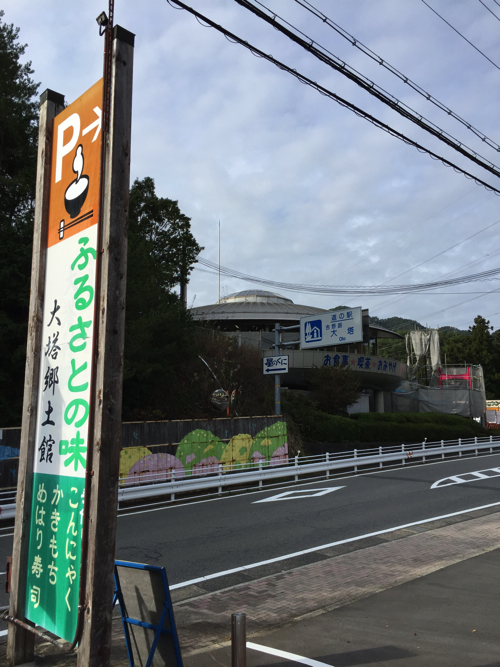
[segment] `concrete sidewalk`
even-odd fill
[[[499,596],[500,552],[496,550],[445,568],[425,576],[327,612],[299,619],[273,631],[260,633],[248,639],[258,645],[314,659],[316,663],[338,667],[374,665],[381,667],[423,666],[428,667],[487,667],[500,666],[500,601]],[[185,658],[185,667],[231,666],[230,645],[218,649]],[[261,667],[273,665],[299,666],[306,663],[247,649],[247,667]]]
[[[314,554],[308,563],[284,561],[273,566],[273,570],[243,573],[240,577],[208,581],[209,590],[196,586],[174,590],[175,611],[185,667],[230,666],[230,617],[233,612],[247,613],[247,638],[249,642],[314,660],[306,662],[248,648],[248,667],[279,665],[388,665],[395,667],[406,665],[485,667],[500,666],[500,595],[500,514],[490,509],[434,522],[343,545]],[[38,644],[36,664],[62,667],[76,664],[76,656],[54,655],[53,646]],[[113,629],[113,666],[128,666],[120,622],[118,618]],[[5,664],[4,644],[0,649],[0,664]]]

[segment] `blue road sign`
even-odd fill
[[[314,348],[346,345],[350,343],[362,342],[363,338],[362,325],[362,311],[361,307],[338,310],[319,315],[317,314],[301,318],[300,325],[300,349]]]

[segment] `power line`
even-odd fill
[[[443,103],[438,100],[416,83],[385,60],[378,55],[358,39],[354,37],[311,4],[308,0],[296,0],[294,1],[315,16],[326,25],[335,31],[353,46],[393,74],[416,92],[450,116],[459,122],[488,145],[498,151],[500,151],[500,145],[487,136],[467,121],[462,118]]]
[[[207,25],[224,34],[229,41],[245,47],[256,57],[262,58],[275,65],[280,69],[292,75],[300,81],[353,112],[360,117],[370,122],[375,126],[411,146],[437,160],[441,161],[444,165],[452,168],[457,172],[483,186],[488,190],[500,195],[500,190],[492,186],[458,166],[454,163],[426,148],[393,128],[322,86],[255,47],[199,13],[179,0],[166,0],[169,4],[173,3],[192,14],[200,21],[204,21]]]
[[[405,236],[413,231],[418,227],[422,227],[426,223],[454,203],[471,192],[469,191],[449,204],[444,207],[428,218],[419,222],[412,227],[406,230],[396,238],[385,242],[385,248],[395,243]],[[455,218],[441,226],[433,229],[431,233],[424,237],[420,237],[417,241],[419,244],[426,239],[440,231],[449,225],[454,223],[459,219],[476,208],[486,203],[487,199],[474,205]],[[401,254],[401,247],[399,251],[388,257],[384,257],[384,262],[387,262],[397,255]],[[358,277],[366,274],[373,270],[374,266],[373,265],[361,273],[357,273]],[[351,265],[346,270],[348,273],[355,265]],[[462,270],[461,266],[458,270]]]
[[[475,296],[471,298],[448,307],[424,316],[425,317],[430,317],[435,315],[440,314],[449,310],[452,309],[481,297],[480,297]],[[498,293],[500,289],[496,289],[489,292],[484,293],[483,296],[485,296],[489,294]]]
[[[464,269],[475,265],[479,263],[483,264],[489,259],[491,259],[499,254],[500,254],[500,249],[493,252],[485,255],[480,258],[461,266],[456,269],[446,272],[442,277],[450,276]],[[405,297],[404,296],[398,296],[382,302],[375,305],[376,308],[381,308],[401,301]]]
[[[461,33],[445,19],[424,0],[421,1],[434,13],[462,38],[493,65],[500,70],[500,66],[498,65],[487,56]]]
[[[355,286],[341,286],[286,283],[252,276],[220,265],[220,273],[227,277],[239,279],[283,290],[306,293],[328,295],[374,296],[399,294],[420,293],[439,288],[445,288],[475,282],[480,282],[499,279],[500,273],[500,268],[491,269],[486,271],[461,277],[418,284],[401,285]],[[213,272],[219,272],[219,264],[198,256],[198,263]]]
[[[479,0],[480,3],[493,15],[496,19],[500,21],[500,17],[497,16],[483,1],[484,0]]]
[[[498,167],[421,115],[340,59],[280,16],[275,12],[270,10],[257,0],[257,3],[273,16],[270,16],[247,0],[235,0],[235,2],[266,22],[321,61],[353,82],[407,120],[412,122],[469,159],[500,178],[500,171]],[[307,41],[295,34],[300,33]],[[291,31],[281,23],[291,27]]]
[[[483,232],[495,226],[500,223],[500,220],[499,220],[476,232],[470,236],[442,251],[398,275],[386,281],[383,285],[404,275],[408,273],[434,259],[457,247],[463,243],[473,238]]]

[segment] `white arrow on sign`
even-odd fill
[[[100,107],[94,107],[93,111],[97,114],[97,119],[82,131],[82,136],[86,135],[89,132],[96,127],[96,131],[92,140],[93,143],[96,140],[101,129],[102,119],[102,115]]]

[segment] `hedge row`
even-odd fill
[[[407,444],[419,443],[427,439],[428,442],[485,436],[489,433],[476,422],[459,416],[428,413],[364,414],[350,418],[330,415],[317,410],[314,420],[301,429],[303,438],[307,442],[352,443],[395,442]]]

